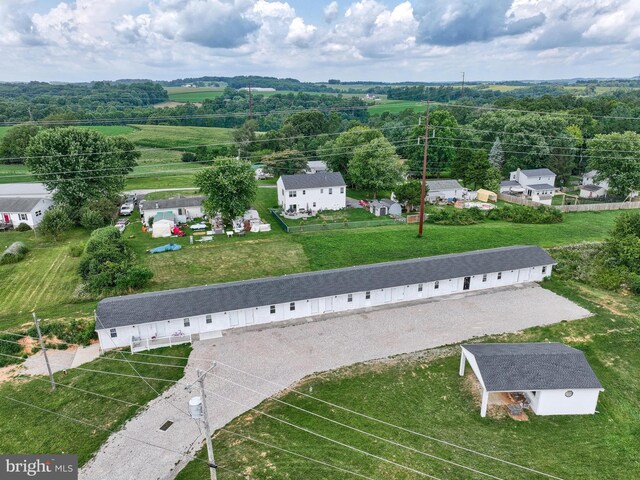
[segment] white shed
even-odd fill
[[[370,212],[376,216],[387,216],[385,215],[400,216],[402,213],[402,206],[398,203],[394,201],[387,199],[383,199],[381,200],[374,200],[370,202]]]
[[[562,415],[595,414],[599,394],[603,388],[586,359],[582,351],[559,343],[499,343],[497,344],[465,344],[461,346],[460,376],[464,376],[465,364],[469,363],[482,388],[481,416],[486,416],[490,393],[520,393],[525,396],[532,411],[538,415]]]
[[[200,196],[181,196],[173,198],[161,200],[143,200],[140,204],[140,210],[144,222],[148,225],[151,218],[155,218],[158,213],[170,211],[174,214],[176,220],[181,223],[185,223],[194,219],[202,217],[205,215],[202,204],[206,197]]]
[[[152,226],[152,238],[164,238],[172,236],[172,230],[175,226],[175,214],[172,212],[159,212],[153,217],[154,219]]]

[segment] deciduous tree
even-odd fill
[[[395,148],[384,138],[376,138],[368,143],[356,148],[350,161],[348,167],[348,173],[352,182],[356,187],[371,192],[375,198],[380,191],[393,189],[402,179],[403,175],[403,169],[398,156],[395,152]]]
[[[204,169],[196,174],[195,183],[202,193],[208,197],[203,204],[206,212],[212,216],[219,212],[226,223],[230,222],[235,218],[242,215],[255,199],[257,192],[257,184],[254,171],[250,162],[226,157],[221,157],[214,160],[213,166]]]
[[[589,168],[597,170],[598,174],[595,180],[599,181],[608,180],[610,192],[616,195],[628,196],[632,191],[640,191],[640,134],[633,132],[617,133],[605,135],[596,135],[588,144]]]

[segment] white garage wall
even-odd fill
[[[594,414],[596,409],[599,393],[599,389],[572,389],[573,394],[570,398],[565,395],[568,390],[547,390],[539,391],[534,394],[529,392],[528,396],[533,410],[537,415],[561,415],[584,414]]]

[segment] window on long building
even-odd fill
[[[206,315],[206,324],[211,324],[212,322],[212,315]]]
[[[423,290],[423,284],[421,283],[422,284],[418,284],[418,292],[422,292]]]
[[[434,285],[434,289],[439,289],[439,281],[435,281]]]
[[[498,272],[497,279],[500,280],[502,279],[502,272]]]
[[[290,305],[290,311],[295,311],[296,307],[295,302],[291,302]]]
[[[110,337],[112,338],[116,338],[117,336],[117,330],[115,328],[111,328],[113,329],[110,329]]]
[[[184,327],[189,327],[190,325],[190,319],[188,318],[184,318]]]
[[[275,305],[271,305],[270,308],[270,314],[275,314],[276,312],[276,307]]]
[[[543,266],[542,268],[542,272],[543,274],[547,272],[547,266]]]
[[[367,299],[367,300],[371,298],[371,293],[370,291],[366,291],[365,295],[365,299]]]
[[[353,294],[348,294],[348,302],[352,302],[353,300]]]

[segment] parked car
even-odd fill
[[[133,213],[134,209],[134,204],[128,203],[126,203],[121,206],[120,210],[120,214],[123,215],[130,215]]]
[[[115,226],[122,234],[126,228],[127,224],[128,226],[129,221],[124,219],[121,219],[116,222]]]

